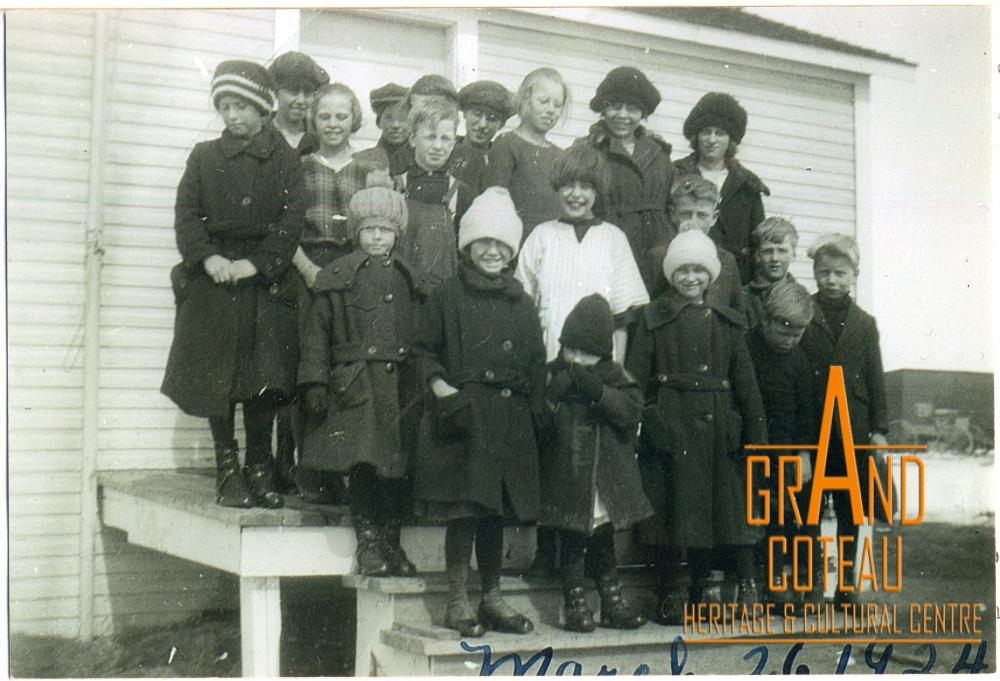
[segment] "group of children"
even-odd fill
[[[877,443],[886,429],[875,321],[850,301],[858,270],[858,250],[850,236],[828,235],[810,247],[819,292],[813,297],[787,273],[799,238],[790,221],[768,217],[753,230],[755,271],[744,287],[735,257],[709,238],[719,218],[720,186],[695,172],[675,177],[669,146],[641,125],[660,103],[659,92],[639,69],[612,69],[589,104],[599,117],[588,136],[562,151],[546,139],[569,105],[569,89],[557,71],[543,67],[527,75],[515,96],[493,81],[477,81],[457,91],[443,76],[425,76],[408,88],[388,83],[369,97],[382,137],[373,149],[358,151],[349,142],[364,116],[354,93],[301,53],[286,53],[268,68],[249,62],[223,61],[212,80],[212,100],[226,125],[221,138],[195,146],[178,189],[176,228],[183,261],[172,273],[178,318],[162,391],[188,413],[209,418],[217,459],[217,502],[225,506],[278,508],[281,471],[271,455],[273,423],[278,417],[279,443],[293,441],[299,452],[297,483],[304,495],[335,500],[345,475],[361,574],[411,576],[417,571],[400,546],[400,527],[412,515],[444,523],[449,598],[444,624],[470,637],[491,630],[526,634],[534,624],[503,601],[499,586],[505,524],[539,523],[541,570],[556,569],[564,583],[566,629],[592,632],[597,622],[584,597],[588,574],[598,583],[601,626],[631,630],[647,620],[623,595],[616,564],[613,532],[639,526],[686,553],[691,585],[687,594],[666,589],[656,620],[676,624],[683,603],[701,601],[710,570],[721,565],[736,572],[741,604],[760,600],[753,550],[762,538],[745,522],[746,483],[741,451],[749,443],[810,441],[827,364],[840,363],[863,409],[851,409],[855,435]],[[730,97],[718,116],[704,100],[691,114],[714,130],[738,105]],[[241,468],[234,436],[235,404],[243,404],[246,438],[245,468]],[[478,609],[468,602],[469,565],[474,548],[483,588]],[[684,126],[697,152],[702,129]],[[838,516],[849,522],[849,507],[835,497]],[[493,139],[514,114],[518,127]],[[467,136],[457,136],[461,110]],[[770,532],[791,531],[778,521]]]

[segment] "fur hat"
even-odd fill
[[[614,319],[608,301],[599,294],[592,294],[581,299],[565,319],[559,339],[562,346],[580,350],[602,358],[611,357],[613,348]]]
[[[685,265],[699,265],[705,268],[710,274],[710,282],[714,282],[718,277],[721,271],[721,264],[717,254],[716,244],[705,234],[697,230],[692,229],[678,234],[670,242],[663,264],[663,270],[667,281],[671,282],[672,276],[676,270]]]
[[[279,55],[270,66],[269,70],[275,82],[277,88],[281,88],[311,92],[330,81],[328,73],[306,54],[294,51],[290,51]]]
[[[724,93],[716,93],[712,92],[703,96],[689,114],[683,125],[683,134],[689,141],[693,142],[700,131],[707,127],[717,127],[726,131],[733,143],[739,144],[745,135],[747,122],[747,112],[731,95]]]
[[[505,121],[513,115],[512,94],[501,84],[491,80],[480,80],[466,85],[458,93],[459,109],[463,112],[472,107],[480,107],[494,112]]]
[[[400,193],[385,187],[371,187],[356,192],[352,197],[349,203],[347,215],[349,233],[355,237],[360,230],[376,221],[391,227],[398,237],[404,232],[407,226],[408,214],[405,198]]]
[[[518,215],[509,192],[506,188],[495,186],[487,189],[474,200],[461,219],[458,237],[458,247],[460,251],[476,240],[483,238],[492,238],[510,247],[514,256],[518,252],[523,234],[523,223]]]
[[[420,77],[409,89],[409,95],[417,95],[440,96],[449,99],[457,105],[458,101],[458,95],[451,81],[443,76],[435,74],[429,74]]]
[[[381,116],[388,107],[399,102],[405,97],[407,92],[406,88],[395,83],[388,83],[370,92],[370,104],[372,109],[376,115],[376,125],[380,125]]]
[[[274,81],[269,71],[257,63],[241,60],[228,60],[222,62],[217,66],[211,82],[211,98],[214,106],[217,110],[220,98],[227,95],[237,96],[255,106],[266,117],[272,112],[275,95]]]
[[[590,109],[596,113],[601,113],[609,104],[622,102],[636,106],[642,111],[644,117],[651,115],[657,108],[661,100],[661,96],[659,92],[642,71],[636,68],[627,66],[620,66],[609,72],[598,87],[595,95],[590,102]]]

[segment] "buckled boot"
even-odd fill
[[[256,464],[247,468],[246,473],[248,486],[254,501],[254,506],[270,509],[276,509],[284,507],[284,502],[275,489],[273,460],[272,462]]]
[[[216,444],[215,450],[217,467],[216,474],[216,503],[224,507],[249,508],[253,506],[253,501],[244,479],[238,457],[238,450],[236,440],[224,445]]]
[[[579,551],[585,547],[582,543],[574,542],[571,538],[562,544],[563,551],[560,570],[563,584],[563,591],[565,606],[565,630],[587,633],[594,631],[596,627],[593,613],[588,606],[586,600],[585,577],[585,554]]]
[[[602,627],[627,630],[640,628],[648,620],[634,608],[624,596],[621,582],[616,572],[598,579],[598,588],[601,600],[600,623]]]
[[[377,524],[371,518],[363,517],[353,517],[357,544],[356,557],[359,574],[367,576],[385,576],[389,574],[389,566],[383,553]]]
[[[389,518],[380,528],[381,533],[383,554],[391,575],[402,577],[411,577],[417,574],[416,566],[408,558],[400,543],[401,525],[399,518]]]

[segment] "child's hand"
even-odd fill
[[[204,270],[216,284],[220,284],[227,283],[230,279],[230,270],[232,263],[230,260],[220,255],[211,255],[204,259],[203,264]]]
[[[307,413],[311,416],[320,417],[325,416],[328,408],[328,404],[327,387],[320,385],[313,385],[308,388],[305,397],[305,404]]]
[[[603,394],[603,382],[591,371],[585,367],[574,363],[569,370],[576,390],[583,399],[592,403],[599,401]]]
[[[230,267],[230,279],[231,283],[236,283],[241,280],[255,276],[258,271],[255,265],[250,261],[246,259],[241,259],[232,263]]]
[[[436,378],[431,382],[430,387],[432,392],[436,398],[441,399],[455,394],[459,392],[459,390],[442,379],[440,378]]]

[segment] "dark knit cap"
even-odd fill
[[[411,87],[409,91],[409,95],[419,95],[440,96],[445,97],[458,104],[458,95],[451,81],[444,77],[436,74],[429,74],[420,77]]]
[[[269,70],[278,88],[311,92],[330,82],[329,74],[305,53],[293,51],[280,54],[270,66]]]
[[[480,107],[494,112],[505,121],[513,115],[512,102],[512,95],[504,86],[497,82],[490,80],[481,80],[468,84],[461,89],[458,94],[459,109],[463,112],[472,107]]]
[[[595,95],[590,102],[590,109],[596,113],[602,113],[607,106],[614,103],[624,103],[636,106],[643,112],[643,116],[647,117],[655,111],[661,100],[661,96],[659,92],[642,71],[636,68],[627,66],[620,66],[609,72],[598,87]]]
[[[220,98],[227,95],[237,96],[252,104],[266,117],[272,112],[275,95],[274,81],[268,70],[254,62],[239,60],[228,60],[220,63],[216,68],[211,85],[211,96],[214,108],[218,108]]]
[[[702,97],[692,110],[685,121],[683,128],[683,134],[689,141],[693,142],[700,131],[707,127],[717,127],[726,131],[734,143],[739,144],[745,134],[747,122],[747,112],[731,95],[724,93],[708,93]]]
[[[581,299],[566,318],[559,339],[562,346],[583,351],[599,357],[606,358],[612,356],[613,344],[614,322],[610,306],[606,299],[598,294],[593,294]]]
[[[376,115],[376,125],[380,125],[380,120],[383,113],[389,106],[397,103],[405,97],[407,92],[406,88],[395,83],[389,83],[370,91],[370,104],[372,109]]]

